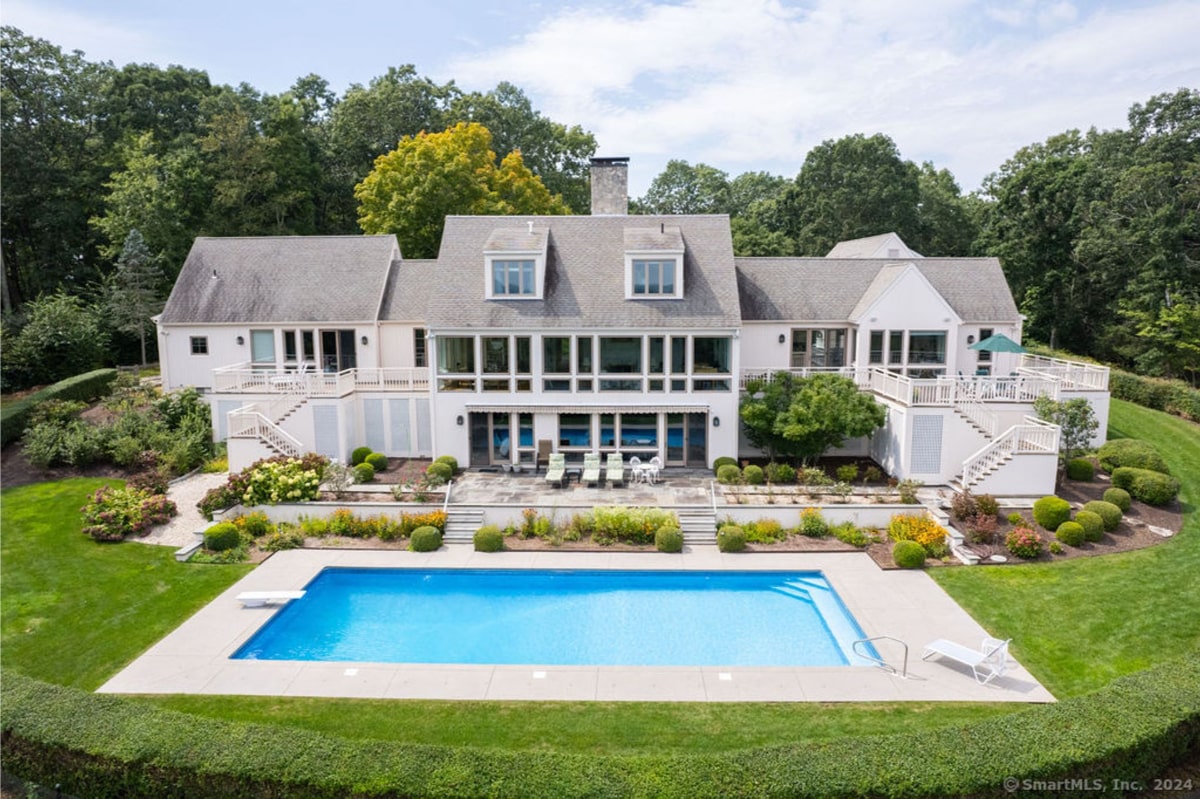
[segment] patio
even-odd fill
[[[563,487],[559,488],[547,482],[544,468],[536,473],[530,470],[506,473],[489,471],[467,470],[455,478],[450,501],[452,505],[633,505],[655,506],[700,505],[711,507],[712,501],[710,486],[714,479],[710,471],[669,468],[663,471],[656,483],[631,482],[626,468],[626,482],[623,486],[609,487],[604,482],[592,488],[582,483],[573,474]]]

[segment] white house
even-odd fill
[[[627,216],[625,159],[595,159],[592,216],[448,217],[437,260],[404,260],[391,236],[197,238],[158,324],[165,387],[197,386],[213,403],[215,436],[228,440],[232,469],[265,455],[313,450],[340,459],[362,444],[392,456],[452,455],[471,467],[535,463],[540,449],[565,452],[571,460],[593,451],[662,457],[667,466],[704,468],[720,455],[758,456],[739,435],[738,401],[746,380],[783,370],[844,372],[889,409],[887,427],[847,451],[876,458],[892,475],[1010,495],[1035,495],[1052,489],[1058,429],[1029,419],[1036,396],[1086,396],[1107,421],[1107,371],[1102,368],[1008,353],[977,352],[969,346],[999,332],[1019,342],[1022,323],[996,258],[923,258],[893,233],[838,244],[826,258],[741,258],[734,255],[726,216]]]

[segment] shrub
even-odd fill
[[[657,530],[665,526],[678,526],[678,520],[675,513],[652,507],[599,506],[594,508],[583,524],[581,532],[589,530],[598,543],[608,543],[617,541],[634,544],[648,544],[654,542]],[[547,520],[547,532],[550,532],[549,520]]]
[[[1075,514],[1074,521],[1082,527],[1085,540],[1091,542],[1097,542],[1102,540],[1105,529],[1105,525],[1103,517],[1093,511],[1085,510],[1081,510]]]
[[[829,533],[828,523],[817,508],[806,508],[801,511],[800,518],[799,531],[803,536],[818,538],[827,536]]]
[[[41,468],[60,465],[87,466],[99,460],[105,451],[105,439],[103,431],[81,420],[73,420],[65,422],[48,421],[30,426],[25,432],[22,441],[24,455],[30,463]],[[130,462],[142,453],[139,446],[131,454]]]
[[[343,499],[354,481],[354,468],[338,462],[332,462],[325,467],[322,477],[322,481],[334,495],[338,499]]]
[[[318,495],[321,476],[329,461],[320,455],[310,454],[301,459],[280,457],[262,460],[257,462],[237,476],[229,478],[232,484],[245,487],[240,498],[243,505],[250,506],[264,504],[276,504],[280,502],[299,502],[315,500]]]
[[[137,488],[106,486],[97,490],[81,510],[83,526],[82,532],[97,541],[117,541],[131,535],[145,536],[154,525],[163,524],[178,513],[175,504],[163,495],[157,495]]]
[[[881,481],[883,477],[883,473],[878,467],[871,465],[866,468],[863,477],[864,484],[869,483],[876,483]]]
[[[744,550],[746,545],[745,535],[743,529],[736,525],[724,525],[718,530],[717,539],[718,549],[722,552],[739,552]]]
[[[905,569],[923,568],[926,558],[926,551],[922,546],[914,541],[906,540],[900,540],[894,544],[892,552],[893,560],[898,567]]]
[[[1172,380],[1140,376],[1112,368],[1110,372],[1109,385],[1113,398],[1125,400],[1150,408],[1172,414],[1191,421],[1200,421],[1200,391],[1182,380]]]
[[[1068,461],[1066,465],[1066,474],[1069,479],[1076,481],[1090,481],[1094,478],[1095,468],[1092,462],[1085,458],[1077,458]]]
[[[273,552],[303,547],[305,536],[301,529],[289,526],[281,528],[264,536],[256,542],[258,547],[262,551]]]
[[[1009,532],[1005,540],[1006,547],[1010,553],[1023,559],[1035,559],[1040,555],[1043,543],[1041,538],[1033,529],[1026,527],[1018,527]]]
[[[204,538],[204,548],[216,552],[220,552],[237,548],[242,542],[241,534],[236,525],[230,522],[222,522],[212,526],[205,531]]]
[[[966,520],[964,524],[972,542],[979,543],[991,543],[998,529],[997,516],[979,513]]]
[[[840,541],[847,544],[858,547],[865,547],[870,543],[871,538],[866,531],[857,527],[853,522],[847,521],[838,524],[830,528],[830,532]]]
[[[416,552],[425,552],[434,551],[440,548],[442,544],[442,532],[438,528],[430,526],[421,526],[412,531],[409,549]]]
[[[1101,467],[1110,474],[1118,468],[1125,467],[1141,468],[1168,474],[1169,470],[1165,461],[1155,448],[1147,442],[1137,439],[1114,439],[1103,444],[1098,451],[1098,456]]]
[[[780,522],[771,518],[762,518],[742,525],[747,541],[755,543],[771,543],[787,539],[787,533]]]
[[[895,514],[889,523],[889,537],[894,541],[909,540],[920,544],[930,556],[939,558],[945,556],[947,551],[946,540],[947,531],[933,519],[923,515]]]
[[[1071,510],[1070,505],[1067,501],[1056,496],[1045,496],[1035,502],[1033,506],[1033,518],[1043,528],[1049,531],[1055,531],[1065,521],[1069,520]]]
[[[792,466],[782,463],[777,463],[772,461],[765,469],[766,478],[772,483],[779,484],[791,484],[795,482],[796,478],[796,471]]]
[[[1000,510],[998,501],[995,497],[989,494],[984,494],[976,498],[977,513],[980,515],[990,516],[998,519]]]
[[[244,515],[235,519],[233,523],[241,530],[253,538],[258,538],[272,532],[275,527],[266,514],[260,511]]]
[[[227,483],[226,485],[218,486],[208,491],[197,504],[197,508],[206,519],[212,521],[214,512],[229,509],[240,502],[240,491]]]
[[[745,482],[750,485],[763,485],[765,477],[762,468],[756,465],[751,464],[746,466],[742,473],[742,476]]]
[[[374,481],[375,477],[375,469],[370,463],[364,462],[353,467],[354,477],[355,483],[368,483]]]
[[[446,464],[450,467],[451,472],[449,476],[451,477],[459,471],[459,465],[457,460],[454,456],[448,455],[443,455],[436,458],[434,462]]]
[[[1050,541],[1047,548],[1050,553],[1055,555],[1062,554],[1064,550],[1060,542],[1056,540]]]
[[[1022,525],[1028,521],[1018,512],[1013,512],[1008,514],[1006,518],[1009,523],[1013,525]]]
[[[476,531],[473,538],[474,550],[481,552],[498,552],[504,549],[504,540],[503,533],[499,527],[495,525],[484,525]]]
[[[830,485],[833,481],[826,474],[823,469],[814,467],[808,467],[800,470],[797,476],[797,482],[802,485],[811,486],[821,486]]]
[[[354,449],[351,454],[350,463],[351,466],[356,466],[364,462],[369,455],[373,452],[372,448],[367,446],[361,446]]]
[[[381,453],[373,452],[367,456],[364,462],[372,466],[375,472],[379,472],[386,471],[388,467],[388,460],[387,456]]]
[[[1180,489],[1180,481],[1176,478],[1164,473],[1147,469],[1128,467],[1119,467],[1112,474],[1112,482],[1116,487],[1126,490],[1134,498],[1144,503],[1157,506],[1166,505],[1175,499]]]
[[[1056,539],[1064,544],[1074,547],[1079,547],[1085,541],[1085,531],[1082,525],[1074,521],[1065,521],[1057,529],[1055,533]]]
[[[1125,489],[1113,487],[1105,490],[1103,494],[1103,501],[1109,502],[1119,507],[1122,512],[1128,512],[1131,506],[1131,496]]]
[[[857,464],[847,464],[837,468],[835,472],[838,481],[847,483],[851,483],[857,479],[859,474],[859,468]]]
[[[105,394],[117,376],[116,369],[107,368],[88,372],[67,378],[16,401],[6,404],[0,411],[0,444],[5,445],[20,438],[31,421],[34,409],[40,404],[51,399],[91,401]]]
[[[720,470],[722,466],[729,465],[738,466],[738,462],[735,458],[727,456],[720,456],[715,459],[712,466],[714,475],[719,477]]]
[[[658,551],[666,553],[677,553],[682,551],[684,541],[682,531],[677,527],[667,525],[660,528],[655,534],[655,546]]]
[[[725,463],[717,468],[717,478],[719,483],[724,484],[737,484],[741,482],[742,476],[741,471],[736,464]]]
[[[435,461],[426,468],[426,473],[430,478],[434,478],[440,481],[440,483],[444,483],[448,481],[453,477],[454,469],[451,465],[443,461]]]
[[[1097,515],[1101,518],[1103,529],[1109,532],[1116,530],[1119,525],[1123,515],[1120,507],[1112,503],[1097,500],[1086,503],[1083,507],[1082,511],[1092,513]]]
[[[901,481],[896,485],[900,496],[901,503],[906,504],[918,504],[919,501],[917,493],[918,489],[923,486],[923,482],[911,479],[906,479]]]
[[[978,507],[976,499],[969,491],[963,491],[954,495],[951,500],[951,509],[955,520],[962,521],[974,516],[978,513]]]

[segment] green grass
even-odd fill
[[[1109,437],[1136,437],[1150,442],[1162,453],[1183,485],[1181,498],[1185,515],[1182,531],[1170,541],[1136,552],[1032,566],[934,570],[931,574],[953,598],[994,635],[1013,639],[1012,652],[1056,696],[1078,695],[1100,687],[1117,678],[1166,659],[1200,651],[1200,516],[1200,426],[1166,414],[1114,399],[1109,422]]]
[[[93,491],[112,480],[74,479],[12,488],[1,492],[3,534],[0,540],[0,581],[4,596],[0,611],[0,667],[15,669],[43,680],[91,690],[99,685],[247,572],[249,566],[201,566],[176,563],[172,548],[128,542],[102,545],[81,534],[80,508]]]

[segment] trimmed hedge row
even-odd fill
[[[475,749],[342,739],[301,729],[209,719],[161,709],[113,695],[93,694],[9,673],[0,688],[0,749],[7,772],[26,780],[61,785],[66,793],[92,797],[314,797],[597,797],[844,797],[1005,796],[1005,780],[1050,782],[1063,779],[1146,782],[1200,752],[1200,658],[1172,661],[1116,681],[1096,693],[956,727],[837,743],[780,745],[715,755],[598,756]],[[1021,790],[1021,796],[1086,796],[1085,785],[1073,791]]]
[[[0,412],[0,446],[5,446],[19,438],[25,431],[31,412],[36,405],[47,400],[71,400],[90,401],[106,394],[117,375],[117,369],[105,368],[76,375],[57,382],[3,408]]]
[[[1129,467],[1118,467],[1112,474],[1113,486],[1126,490],[1134,498],[1151,505],[1160,506],[1168,504],[1176,498],[1181,488],[1181,483],[1177,478],[1152,470]]]
[[[1200,390],[1190,387],[1185,381],[1144,377],[1120,370],[1110,369],[1109,390],[1113,397],[1184,418],[1193,421],[1200,421]]]

